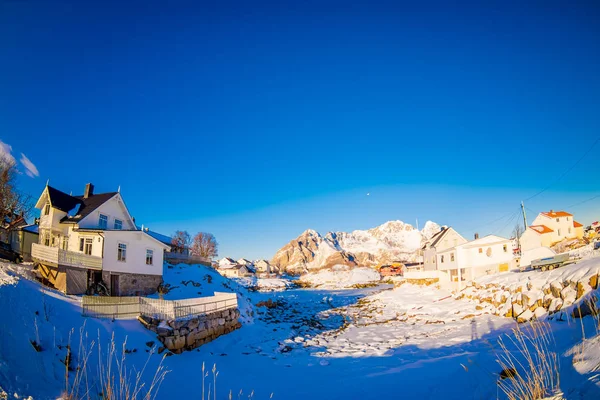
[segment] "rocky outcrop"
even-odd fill
[[[189,319],[164,321],[144,316],[138,318],[145,327],[158,334],[158,339],[165,345],[159,349],[159,353],[167,349],[176,354],[178,354],[186,350],[192,350],[221,336],[241,327],[241,323],[238,320],[240,314],[239,309],[230,309],[198,316]]]
[[[422,243],[440,230],[440,226],[429,221],[421,231],[415,229],[409,224],[399,221],[390,221],[378,227],[365,231],[358,230],[350,233],[344,232],[330,232],[323,236],[314,230],[307,230],[279,250],[270,262],[289,273],[298,274],[330,267],[339,264],[350,266],[372,266],[388,263],[399,260],[416,260],[416,251],[421,247]]]
[[[459,298],[467,298],[477,302],[479,307],[488,313],[500,316],[513,318],[521,323],[550,314],[566,310],[572,318],[577,318],[598,312],[596,305],[599,297],[593,291],[598,289],[598,273],[590,276],[549,282],[540,287],[535,287],[531,281],[526,281],[516,285],[505,286],[500,284],[490,283],[484,285],[474,282],[460,293]]]

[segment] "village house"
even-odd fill
[[[398,276],[402,276],[403,274],[404,264],[400,262],[394,262],[394,263],[387,265],[383,265],[379,268],[379,272],[381,276],[381,277]]]
[[[433,271],[438,270],[438,259],[437,254],[442,251],[467,242],[468,241],[451,227],[443,227],[442,229],[428,240],[421,249],[423,254],[423,271]]]
[[[41,276],[58,289],[68,294],[82,294],[94,289],[100,284],[114,296],[125,295],[145,295],[155,292],[162,281],[163,269],[163,253],[171,247],[149,235],[144,229],[137,228],[119,192],[114,192],[95,194],[93,184],[86,184],[83,196],[72,196],[47,185],[35,205],[42,212],[39,221],[39,242],[33,244],[31,254]]]
[[[22,226],[15,230],[11,231],[10,236],[10,243],[12,250],[20,254],[23,261],[30,262],[32,261],[31,252],[32,244],[38,243],[39,239],[38,228],[40,227],[36,224]]]
[[[271,265],[269,261],[262,259],[261,259],[254,262],[254,266],[257,273],[262,275],[266,275],[279,274],[280,272],[279,268],[277,266]]]
[[[542,212],[535,218],[532,224],[528,227],[520,238],[519,242],[522,251],[526,251],[532,249],[540,247],[549,247],[566,239],[580,239],[584,237],[583,225],[573,219],[573,215],[564,211],[555,211],[551,210],[548,212]]]
[[[23,215],[13,214],[14,215],[6,216],[0,224],[0,241],[6,243],[10,243],[11,239],[11,232],[18,229],[23,226],[28,225]]]
[[[243,277],[250,275],[251,273],[248,267],[244,264],[240,264],[231,258],[225,257],[218,261],[217,271],[223,276],[231,278],[234,277],[234,278]]]
[[[444,272],[447,278],[452,282],[459,282],[467,280],[471,280],[480,276],[509,271],[513,263],[513,240],[504,238],[494,235],[490,235],[480,238],[476,235],[475,239],[438,252],[436,256],[437,260],[438,270]]]

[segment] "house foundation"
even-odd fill
[[[104,271],[102,273],[102,278],[108,287],[112,296],[143,296],[155,293],[162,282],[162,275],[119,273]]]

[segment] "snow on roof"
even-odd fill
[[[554,232],[552,229],[544,225],[533,225],[528,227],[532,229],[532,230],[539,234],[544,234]]]
[[[548,212],[542,212],[541,214],[545,216],[550,218],[561,217],[571,216],[573,215],[569,213],[564,211],[555,211],[551,210]]]

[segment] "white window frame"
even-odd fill
[[[108,216],[104,214],[100,213],[99,216],[99,228],[102,229],[108,229]],[[103,216],[105,219],[105,223],[103,227],[102,221],[103,223]]]
[[[80,251],[87,255],[92,255],[93,247],[93,238],[87,237],[81,237],[80,240]],[[89,253],[88,251],[89,248]]]
[[[117,230],[122,230],[123,225],[123,221],[119,219],[115,218],[114,221],[114,229]],[[120,227],[117,227],[117,223],[121,224],[120,225]]]
[[[125,243],[119,242],[117,248],[117,261],[122,262],[127,262],[127,244]]]
[[[440,263],[444,263],[444,255],[441,255],[440,258]]]
[[[45,207],[44,208],[44,215],[49,215],[50,211],[50,203],[46,203]]]
[[[455,257],[454,253],[451,253],[450,256],[450,261],[453,262],[455,261]]]
[[[145,264],[151,266],[155,264],[153,264],[153,260],[154,250],[152,249],[146,249]],[[148,254],[150,251],[150,263],[148,263]]]

